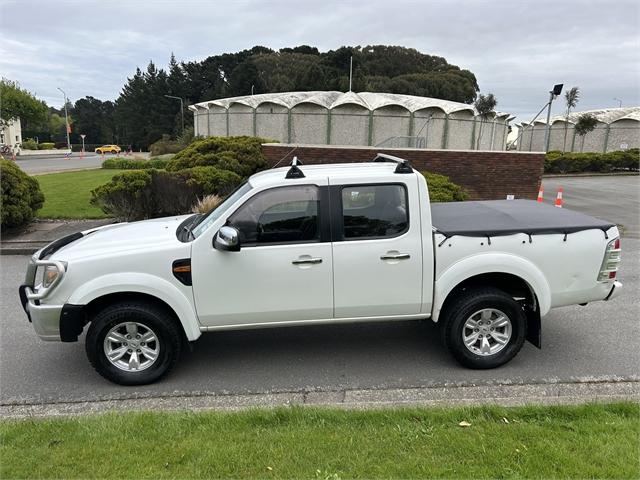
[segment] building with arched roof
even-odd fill
[[[472,105],[425,97],[382,93],[363,92],[311,91],[262,94],[213,100],[189,106],[194,115],[194,125],[196,136],[228,136],[245,135],[256,136],[294,144],[378,146],[388,148],[411,148],[505,150],[510,114],[497,112],[482,120]]]
[[[603,152],[621,150],[640,147],[640,107],[626,107],[622,108],[615,108],[573,112],[568,116],[555,116],[550,118],[550,137],[549,150],[554,150],[580,152]],[[522,129],[518,143],[518,150],[525,151],[544,151],[544,141],[546,125],[546,120],[537,120],[532,123],[524,122],[517,126]],[[592,114],[598,121],[595,129],[583,136],[576,135],[574,127],[579,117],[584,114]]]

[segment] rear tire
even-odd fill
[[[128,301],[111,305],[102,310],[93,318],[86,337],[85,346],[87,357],[96,371],[105,378],[115,383],[123,385],[141,385],[155,382],[167,374],[177,362],[181,348],[181,333],[170,313],[155,304],[141,301]]]
[[[515,357],[522,347],[526,336],[526,316],[521,305],[505,292],[496,288],[475,288],[464,292],[453,301],[443,314],[439,322],[443,343],[459,363],[471,369],[489,369],[503,365]]]

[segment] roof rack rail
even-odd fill
[[[291,163],[291,167],[288,171],[285,177],[286,179],[290,179],[305,178],[305,176],[298,166],[303,164],[298,159],[295,155]]]
[[[372,162],[385,162],[396,163],[397,165],[393,173],[404,174],[413,173],[413,169],[408,160],[398,157],[386,154],[377,153]]]

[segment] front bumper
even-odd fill
[[[60,321],[63,308],[63,305],[44,305],[37,301],[29,299],[27,295],[34,295],[31,287],[23,284],[20,288],[20,298],[23,303],[23,307],[29,319],[33,325],[37,335],[44,341],[61,341],[60,330]]]
[[[33,325],[38,336],[45,341],[59,341],[68,342],[77,340],[86,323],[86,318],[84,306],[65,304],[46,303],[42,302],[62,279],[66,271],[66,264],[58,261],[42,260],[41,252],[36,252],[29,262],[24,284],[19,287],[19,297],[24,310],[29,320]],[[55,265],[59,272],[58,276],[48,288],[41,287],[35,288],[35,279],[38,267],[46,266]]]

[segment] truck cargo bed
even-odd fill
[[[605,232],[616,224],[564,208],[560,208],[530,200],[495,200],[493,201],[477,201],[442,203],[431,203],[432,223],[436,231],[448,237],[456,235],[467,236],[484,236],[488,237],[523,233],[531,235],[538,234],[567,234],[590,229],[599,229]]]

